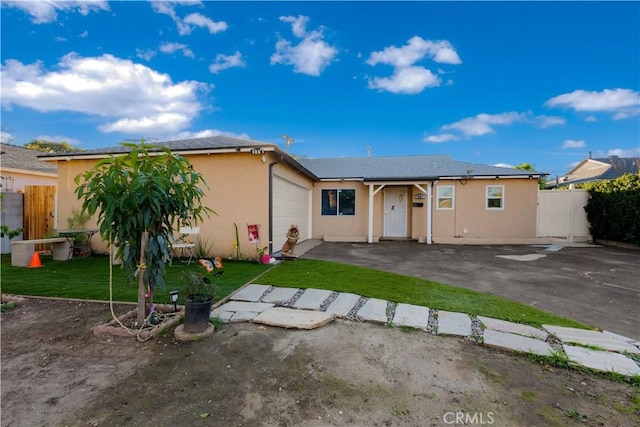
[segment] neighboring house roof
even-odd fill
[[[29,172],[51,174],[57,174],[57,166],[42,161],[38,159],[38,155],[43,153],[35,150],[13,145],[0,143],[0,168],[4,170],[14,170],[24,172]]]
[[[275,144],[221,136],[158,142],[150,144],[159,147],[166,147],[172,151],[185,153],[249,151],[255,149],[263,149],[280,153],[284,161],[302,170],[314,179],[343,179],[388,180],[435,179],[449,177],[532,177],[537,178],[545,174],[540,172],[522,170],[456,161],[445,155],[428,155],[385,157],[296,159],[285,153]],[[42,153],[39,157],[49,160],[90,157],[94,158],[129,152],[131,147],[121,146],[64,153]]]
[[[606,158],[587,158],[580,162],[565,175],[559,178],[559,184],[564,185],[573,184],[577,184],[615,179],[626,174],[637,174],[640,170],[640,158],[627,158],[615,156],[610,156]],[[556,184],[555,180],[550,183]]]
[[[457,161],[445,155],[418,155],[414,156],[380,157],[304,159],[298,161],[321,179],[360,179],[372,181],[379,180],[397,180],[430,179],[461,177],[530,177],[538,177],[545,174],[540,172],[493,166]]]

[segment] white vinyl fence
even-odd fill
[[[589,229],[585,207],[589,198],[589,194],[587,190],[568,189],[564,190],[555,189],[553,190],[539,190],[538,195],[538,237],[556,237],[565,238],[572,242],[584,242],[592,240]]]

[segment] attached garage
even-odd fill
[[[295,223],[299,228],[300,236],[298,242],[301,242],[310,238],[311,234],[311,188],[308,181],[302,182],[295,182],[291,179],[275,172],[273,176],[273,214],[272,218],[273,230],[273,252],[280,251],[286,239],[286,235],[290,226]]]

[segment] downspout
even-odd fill
[[[269,192],[268,190],[269,195],[268,202],[269,210],[268,215],[269,229],[268,233],[269,249],[269,254],[273,254],[273,167],[284,160],[284,156],[281,155],[280,159],[269,164]]]

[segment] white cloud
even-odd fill
[[[450,42],[443,40],[435,41],[425,40],[418,36],[415,36],[408,40],[407,44],[399,48],[394,46],[387,47],[381,51],[373,52],[367,60],[367,64],[374,66],[380,63],[387,64],[397,67],[405,67],[410,66],[427,57],[431,58],[435,63],[458,64],[462,63]]]
[[[563,149],[572,148],[584,148],[586,145],[584,140],[573,140],[569,139],[564,141],[563,142],[562,147]]]
[[[179,35],[189,35],[196,27],[207,28],[211,34],[215,34],[219,32],[225,31],[228,27],[227,23],[223,21],[215,22],[209,18],[199,13],[192,13],[181,19],[175,11],[175,7],[181,5],[187,6],[200,5],[201,1],[152,1],[151,5],[154,11],[158,13],[167,15],[176,23]]]
[[[493,165],[493,166],[498,167],[509,168],[513,169],[514,167],[513,165],[505,163],[498,163]]]
[[[248,134],[242,133],[238,133],[223,131],[215,129],[208,129],[194,132],[192,131],[186,131],[180,132],[169,137],[165,139],[166,141],[173,140],[188,139],[209,137],[220,136],[224,136],[241,139],[249,140],[250,138]]]
[[[227,23],[223,21],[216,22],[198,13],[191,13],[184,18],[182,22],[188,26],[191,26],[203,28],[207,28],[210,34],[214,34],[225,31],[228,27]],[[189,29],[189,34],[191,31]]]
[[[392,93],[415,94],[422,92],[427,87],[439,86],[441,81],[439,77],[435,75],[429,70],[423,67],[411,66],[412,67],[395,68],[392,76],[387,78],[375,77],[368,82],[368,87],[374,89],[385,90]]]
[[[142,65],[107,54],[97,57],[84,57],[71,53],[63,57],[54,72],[44,69],[42,63],[25,64],[13,59],[5,61],[1,71],[2,107],[7,108],[17,105],[43,112],[72,111],[104,118],[104,123],[97,128],[104,132],[142,133],[155,135],[178,131],[187,127],[203,107],[197,99],[198,92],[209,90],[213,86],[195,81],[184,81],[174,84],[169,75],[161,73]]]
[[[0,142],[4,144],[8,144],[12,142],[13,141],[13,137],[10,133],[2,131],[0,131]]]
[[[453,46],[446,40],[433,41],[425,40],[418,36],[413,36],[403,47],[389,46],[380,51],[372,52],[365,62],[369,65],[385,64],[393,66],[393,76],[384,78],[376,77],[369,80],[368,87],[372,89],[385,90],[393,93],[416,94],[421,92],[428,87],[440,86],[441,79],[425,67],[414,65],[427,57],[437,63],[452,64],[456,65],[462,63]],[[445,74],[443,70],[439,69],[438,74]],[[450,85],[454,83],[449,79],[446,84]]]
[[[640,92],[627,89],[616,88],[618,89],[606,89],[600,92],[578,90],[554,97],[546,101],[545,105],[551,107],[563,107],[570,108],[579,112],[609,112],[614,114],[614,119],[623,119],[636,116],[640,114]]]
[[[245,67],[245,63],[242,58],[242,54],[237,50],[233,55],[218,54],[213,62],[209,67],[209,72],[216,74],[222,70],[234,67]]]
[[[280,21],[291,23],[294,36],[302,39],[299,44],[293,45],[289,40],[281,39],[276,43],[275,50],[270,59],[271,65],[276,64],[293,65],[295,73],[301,73],[313,76],[319,76],[324,69],[332,62],[338,52],[336,48],[330,45],[323,40],[323,36],[322,29],[310,32],[306,32],[306,25],[309,18],[301,15],[297,17],[289,16],[281,16]]]
[[[85,31],[80,34],[79,36],[80,38],[84,38],[88,37],[89,33],[86,29]]]
[[[627,149],[611,149],[607,151],[607,156],[630,157],[640,157],[640,147],[635,147],[637,148]]]
[[[436,135],[432,135],[425,138],[424,137],[424,142],[435,143],[441,143],[459,139],[455,136],[455,135],[447,133],[443,133],[443,134]]]
[[[507,112],[493,115],[482,113],[472,117],[466,118],[451,124],[442,126],[442,130],[458,130],[468,137],[475,136],[479,136],[495,132],[493,126],[499,125],[506,126],[510,125],[515,122],[524,122],[527,118],[527,114],[515,112]]]
[[[35,140],[43,140],[53,142],[65,142],[73,146],[77,146],[81,145],[81,142],[77,139],[69,137],[57,135],[53,136],[49,135],[39,135],[32,139]]]
[[[190,58],[195,58],[195,54],[189,49],[187,45],[179,43],[171,43],[167,42],[160,45],[159,50],[166,54],[171,54],[177,51],[182,51],[183,55]]]
[[[549,116],[541,115],[534,118],[538,126],[542,128],[546,128],[552,126],[559,125],[563,125],[566,123],[566,119],[560,117],[554,116]]]
[[[101,10],[110,11],[108,1],[96,0],[84,0],[80,1],[76,0],[63,1],[43,0],[23,0],[21,1],[3,1],[2,6],[14,7],[22,10],[32,16],[32,22],[37,24],[53,22],[57,20],[57,12],[71,12],[75,11],[85,16],[92,12],[98,12]]]
[[[587,116],[585,119],[586,122],[597,122],[597,118],[595,116],[589,115],[591,116]]]
[[[136,49],[136,57],[143,59],[147,61],[151,60],[157,53],[155,50],[147,49],[143,50],[139,49]]]

